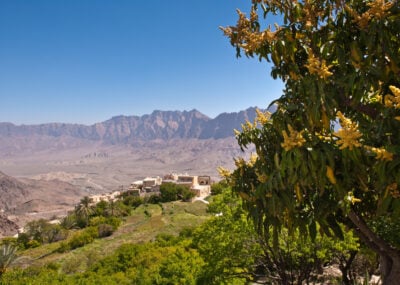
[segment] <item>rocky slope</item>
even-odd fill
[[[4,226],[4,229],[12,227],[12,224],[6,220],[11,220],[22,226],[28,220],[39,218],[50,218],[50,217],[64,214],[75,206],[86,193],[82,187],[72,185],[68,183],[57,180],[49,180],[51,181],[27,179],[25,178],[17,179],[0,172],[0,211],[2,215],[1,222]]]
[[[0,237],[11,236],[15,235],[18,231],[19,227],[17,224],[7,218],[8,217],[1,213],[0,214]]]

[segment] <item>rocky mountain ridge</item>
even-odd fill
[[[15,125],[11,123],[0,123],[0,137],[3,139],[11,138],[38,137],[47,137],[51,138],[68,137],[83,140],[100,141],[105,144],[113,145],[118,144],[128,144],[159,139],[163,140],[180,139],[219,139],[233,136],[233,129],[241,129],[241,124],[248,120],[253,121],[256,114],[256,108],[252,107],[243,111],[232,113],[223,113],[212,119],[196,110],[186,111],[161,111],[157,110],[148,115],[138,116],[116,116],[106,121],[89,126],[77,124],[53,123],[37,125]]]

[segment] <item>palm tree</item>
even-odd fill
[[[18,257],[16,253],[17,251],[17,247],[11,244],[2,244],[0,248],[0,277],[6,272],[7,268],[17,261]]]
[[[93,212],[94,211],[92,205],[92,199],[87,196],[83,197],[80,202],[75,209],[75,213],[77,217],[82,219],[85,221],[85,225],[86,227],[89,223],[89,217]]]

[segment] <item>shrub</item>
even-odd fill
[[[58,247],[57,252],[62,253],[64,253],[70,250],[71,250],[71,246],[70,246],[69,242],[63,242],[65,241],[61,242],[59,248]]]
[[[98,231],[96,227],[89,227],[84,230],[85,231],[75,233],[69,241],[68,244],[70,248],[71,249],[75,249],[83,246],[92,242],[93,242],[94,239],[98,237]]]
[[[180,193],[180,197],[181,196],[183,201],[191,201],[193,197],[194,198],[196,194],[192,191],[190,189],[184,188],[183,190],[182,188],[182,193]]]
[[[100,238],[107,237],[112,235],[114,231],[114,227],[112,225],[106,224],[102,224],[98,225],[98,237]]]
[[[161,197],[158,195],[151,195],[149,198],[145,199],[145,202],[148,203],[153,204],[157,204],[161,202]]]
[[[142,204],[144,203],[144,202],[143,198],[135,196],[127,196],[123,199],[123,203],[128,206],[135,208],[136,208]]]
[[[73,213],[68,215],[61,220],[60,226],[65,229],[69,230],[75,228],[77,225],[77,219],[75,214]]]
[[[106,219],[104,223],[112,226],[114,231],[121,225],[122,221],[120,218],[116,217],[110,217]]]
[[[107,218],[103,216],[98,216],[91,218],[89,221],[89,225],[92,226],[98,226],[98,225],[106,223]]]
[[[212,184],[211,189],[211,194],[213,195],[222,194],[222,193],[225,189],[229,187],[228,182],[227,184],[226,180],[222,180],[216,183]]]
[[[36,240],[29,240],[26,245],[26,248],[33,248],[38,247],[42,244],[38,241]]]

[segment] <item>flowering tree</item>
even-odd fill
[[[249,17],[238,10],[239,18],[236,26],[222,28],[239,55],[243,53],[250,57],[256,56],[273,64],[271,75],[284,81],[285,87],[282,96],[273,103],[277,105],[277,110],[273,115],[259,112],[255,122],[248,122],[235,134],[242,149],[254,144],[257,153],[248,160],[236,159],[236,169],[231,173],[221,171],[231,182],[235,190],[243,199],[247,210],[256,223],[258,232],[267,237],[271,227],[276,238],[282,226],[292,229],[297,228],[315,238],[317,225],[327,234],[343,235],[339,223],[346,223],[352,227],[363,241],[381,256],[381,273],[385,284],[395,284],[400,278],[400,251],[373,227],[373,222],[382,216],[389,225],[398,221],[400,213],[400,121],[400,7],[397,1],[374,0],[369,1],[311,0],[300,1],[284,0],[253,0]],[[264,21],[272,14],[280,14],[283,24],[265,27]]]

